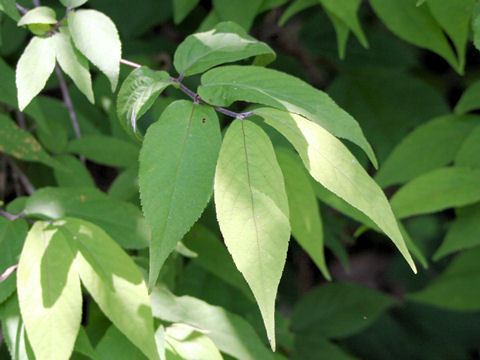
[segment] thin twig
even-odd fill
[[[17,9],[23,14],[26,14],[29,10],[21,6],[21,5],[17,3],[15,4]]]
[[[6,218],[11,221],[13,221],[24,216],[23,212],[17,215],[11,214],[1,209],[0,210],[0,215],[4,216]]]
[[[13,265],[6,269],[4,273],[0,275],[0,283],[4,281],[17,269],[18,265],[18,264],[14,265]]]
[[[26,192],[30,195],[34,193],[35,192],[35,188],[32,184],[28,178],[13,160],[9,157],[7,157],[7,161],[14,174],[16,175],[22,184]]]
[[[140,68],[142,65],[136,63],[125,59],[120,59],[120,63],[124,63],[122,64],[135,68]]]
[[[25,117],[23,113],[21,111],[17,110],[16,109],[15,115],[16,113],[16,118],[18,125],[21,129],[25,130],[27,129],[26,124]]]
[[[6,184],[7,173],[6,168],[6,160],[5,156],[1,156],[0,159],[0,202],[3,202],[5,199],[7,187]]]
[[[40,5],[40,0],[32,0],[33,3],[35,7],[41,6]]]
[[[64,102],[68,110],[73,129],[77,138],[81,138],[81,133],[79,125],[69,93],[65,79],[61,70],[57,64],[55,67],[55,71],[58,78],[61,91]]]

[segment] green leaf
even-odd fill
[[[245,29],[248,30],[251,26],[255,17],[262,6],[263,0],[213,0],[213,4],[216,12],[221,19],[225,21],[234,21]]]
[[[68,16],[68,26],[75,46],[95,65],[110,79],[111,86],[113,92],[117,85],[120,67],[121,51],[121,44],[117,29],[111,19],[104,14],[98,11],[97,10],[79,10],[74,12],[70,12]]]
[[[333,25],[335,29],[337,41],[338,52],[340,60],[345,58],[346,47],[350,32],[348,26],[336,15],[330,11],[326,10],[326,12]]]
[[[347,360],[360,360],[357,358],[347,353],[339,346],[326,339],[321,337],[314,333],[312,334],[302,334],[299,336],[295,336],[293,353],[292,355],[292,359],[297,360],[313,360],[324,359]]]
[[[88,1],[89,0],[60,0],[60,1],[65,7],[74,8],[78,7],[82,5]]]
[[[395,193],[391,200],[391,205],[397,218],[404,218],[416,215],[431,213],[441,211],[449,208],[471,204],[480,200],[480,187],[477,185],[480,180],[480,169],[476,170],[467,168],[457,167],[447,167],[437,169],[416,178],[406,184]]]
[[[16,26],[20,26],[32,24],[56,24],[57,22],[55,11],[52,8],[44,6],[40,6],[34,8],[21,17]]]
[[[231,124],[224,137],[215,175],[215,202],[218,222],[227,247],[238,269],[242,273],[250,287],[260,308],[271,347],[275,350],[275,337],[274,314],[276,293],[285,263],[290,233],[288,200],[285,191],[285,185],[282,173],[275,156],[272,144],[263,130],[250,121],[237,119]]]
[[[173,13],[174,23],[177,24],[181,23],[186,17],[198,4],[200,0],[173,0]]]
[[[13,221],[10,221],[3,217],[0,217],[0,274],[2,274],[10,267],[18,264],[19,257],[28,231],[27,223],[22,219],[17,219]],[[16,288],[16,272],[9,274],[8,278],[0,282],[0,303],[6,300],[13,292]]]
[[[54,169],[54,176],[57,183],[60,187],[88,187],[95,188],[95,183],[93,179],[85,165],[75,157],[67,154],[59,155],[54,159],[64,166],[63,167]]]
[[[217,276],[227,283],[239,289],[247,298],[252,299],[252,294],[247,284],[241,274],[237,269],[234,264],[231,257],[222,241],[203,225],[196,224],[183,240],[184,244],[192,251],[199,255],[192,260],[209,272]]]
[[[61,68],[73,81],[77,87],[87,98],[93,105],[94,102],[94,96],[92,88],[92,82],[89,70],[88,61],[83,54],[78,51],[73,45],[71,37],[67,31],[60,31],[58,34],[54,35],[56,50],[56,58]]]
[[[199,330],[184,324],[173,324],[165,330],[165,342],[167,355],[167,359],[178,360],[221,360],[223,359],[219,351],[213,342]]]
[[[466,138],[461,146],[458,151],[455,158],[455,165],[461,167],[480,168],[480,126],[477,126]]]
[[[297,303],[292,314],[292,330],[299,336],[310,333],[327,337],[341,338],[350,336],[362,330],[371,324],[390,307],[397,302],[393,298],[382,293],[362,286],[351,283],[332,283],[323,285],[310,292]]]
[[[415,45],[432,51],[443,57],[452,67],[459,71],[456,57],[441,28],[437,22],[432,16],[428,8],[424,6],[416,7],[416,0],[371,0],[370,4],[377,15],[394,34],[403,39]]]
[[[466,49],[470,28],[470,22],[475,4],[476,0],[457,0],[453,1],[429,0],[427,4],[433,16],[453,42],[457,54],[458,62],[458,70],[460,74],[463,74],[465,65]]]
[[[156,288],[150,295],[152,304],[152,308],[154,316],[163,320],[171,322],[181,322],[190,325],[208,332],[208,335],[221,351],[235,358],[246,360],[273,360],[273,355],[264,345],[251,325],[243,318],[220,307],[211,305],[199,299],[187,296],[175,297],[172,293],[165,289]]]
[[[326,188],[368,216],[394,243],[411,267],[416,272],[415,265],[408,251],[387,198],[380,188],[341,142],[320,126],[298,115],[270,108],[255,109],[254,113],[264,118],[265,122],[277,130],[293,144],[313,178],[319,182]]]
[[[137,128],[137,120],[149,110],[161,92],[170,85],[174,84],[170,79],[169,74],[164,71],[154,71],[144,66],[134,70],[130,73],[123,83],[119,91],[117,99],[117,112],[118,118],[122,126],[129,134],[133,133],[138,139],[144,138]]]
[[[218,119],[213,109],[203,105],[196,105],[189,101],[181,100],[169,105],[158,121],[148,128],[140,155],[139,185],[143,211],[152,231],[152,239],[150,245],[150,263],[149,286],[150,290],[155,284],[160,270],[168,255],[174,250],[177,243],[201,215],[209,200],[212,192],[215,167],[220,147],[221,137]]]
[[[127,201],[133,198],[138,198],[139,191],[138,178],[138,167],[134,167],[128,168],[118,175],[116,179],[113,182],[108,190],[108,194],[113,197],[117,199]]]
[[[332,280],[325,262],[323,239],[323,227],[316,198],[309,175],[307,174],[303,165],[294,152],[286,149],[277,149],[276,153],[278,161],[283,173],[289,205],[290,221],[293,236],[302,247],[310,256],[327,280]]]
[[[5,13],[12,19],[16,22],[20,19],[20,16],[18,11],[15,5],[15,0],[0,0],[0,11],[2,11]]]
[[[335,104],[328,95],[316,89],[299,79],[292,76],[275,70],[252,66],[225,66],[211,70],[202,76],[202,84],[198,90],[200,96],[208,103],[219,106],[228,106],[235,101],[246,101],[263,104],[294,113],[300,114],[317,123],[334,135],[351,141],[359,146],[366,152],[373,164],[377,166],[376,159],[372,149],[365,138],[359,125],[351,116]]]
[[[318,0],[326,10],[338,17],[341,21],[345,23],[348,27],[356,36],[364,47],[368,47],[368,42],[362,29],[357,16],[358,9],[361,3],[361,0]]]
[[[231,22],[223,22],[218,24],[210,31],[194,34],[189,36],[180,44],[175,53],[174,60],[174,65],[179,74],[186,76],[201,73],[215,66],[222,64],[236,61],[254,56],[256,56],[255,63],[259,65],[265,65],[273,61],[276,55],[272,49],[266,44],[255,39],[247,34],[243,28],[235,23]]]
[[[480,248],[478,247],[466,251],[456,257],[450,264],[445,271],[432,281],[423,289],[417,292],[407,295],[409,299],[415,301],[439,307],[445,309],[465,311],[476,311],[480,310],[480,305],[478,301],[480,294],[480,263],[478,260],[480,256]]]
[[[437,168],[451,163],[455,158],[455,156],[465,139],[480,122],[480,118],[476,116],[447,115],[432,120],[416,128],[396,146],[376,175],[375,180],[383,187],[403,183]]]
[[[52,219],[57,219],[67,216],[74,216],[91,222],[101,227],[114,239],[123,247],[129,249],[139,249],[144,248],[148,245],[149,237],[149,231],[144,219],[139,209],[132,204],[117,200],[110,197],[98,190],[93,188],[44,188],[36,191],[33,195],[28,198],[25,209],[25,214],[29,216],[40,216]]]
[[[476,49],[480,51],[480,3],[477,2],[477,3],[474,8],[472,16],[472,21],[473,39],[473,43]]]
[[[74,351],[89,357],[91,359],[95,360],[99,360],[99,358],[95,350],[92,345],[88,336],[84,328],[84,327],[81,326],[75,343],[74,350]]]
[[[319,0],[296,0],[289,5],[282,15],[279,21],[279,25],[282,26],[292,17],[298,13],[306,9],[314,6],[319,4]]]
[[[54,69],[55,65],[55,41],[53,37],[42,38],[38,37],[33,37],[22,54],[17,64],[16,73],[16,79],[17,93],[19,108],[22,111],[40,91],[44,88],[47,81]]]
[[[472,83],[463,93],[461,97],[454,108],[454,112],[457,114],[464,114],[476,110],[480,109],[480,80],[479,80]]]
[[[58,167],[60,164],[50,157],[32,135],[28,132],[20,128],[9,118],[4,115],[0,114],[0,151],[9,154],[18,159],[24,161],[30,161],[39,162],[51,167]]]
[[[62,225],[72,237],[78,249],[76,260],[76,266],[83,284],[92,297],[102,310],[118,329],[144,353],[151,360],[159,359],[155,343],[151,308],[146,286],[141,273],[131,258],[100,228],[93,224],[83,220],[71,218],[67,218]]]
[[[82,300],[80,282],[74,264],[74,255],[63,232],[47,222],[36,222],[28,234],[22,252],[17,272],[17,287],[19,303],[22,316],[31,345],[38,360],[61,359],[69,359],[80,327],[82,307]]]
[[[96,347],[96,350],[101,360],[129,360],[133,359],[138,360],[147,360],[146,356],[134,345],[130,342],[128,338],[113,325],[111,325],[107,330]]]
[[[137,146],[129,142],[111,136],[101,135],[88,135],[83,137],[74,139],[67,145],[67,151],[79,155],[83,155],[88,159],[98,163],[114,167],[129,167],[137,164],[139,151]]]
[[[463,208],[457,209],[457,217],[451,224],[440,247],[437,250],[433,256],[433,259],[437,261],[443,257],[457,251],[464,249],[469,249],[480,245],[480,206],[476,204]]]

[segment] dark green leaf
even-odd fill
[[[8,16],[16,22],[20,19],[20,16],[18,11],[15,5],[15,0],[0,0],[0,11],[1,11],[5,12]]]
[[[63,167],[54,169],[54,175],[58,185],[61,187],[90,187],[94,188],[95,184],[93,179],[85,165],[75,157],[67,154],[59,155],[54,159],[64,166]]]
[[[221,20],[226,21],[234,21],[247,30],[250,28],[256,15],[260,9],[260,8],[264,0],[213,0],[213,4],[217,13]]]
[[[460,147],[456,155],[455,160],[455,165],[461,167],[480,168],[480,126],[477,126],[466,138],[462,145]]]
[[[200,0],[173,0],[173,10],[174,20],[175,24],[178,24],[182,22],[185,18],[198,4]]]
[[[464,114],[471,111],[475,110],[480,109],[480,80],[472,83],[463,93],[456,105],[454,111],[457,114]]]

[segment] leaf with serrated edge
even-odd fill
[[[367,173],[345,146],[345,145],[320,126],[301,116],[270,108],[255,109],[254,113],[264,118],[265,122],[273,127],[288,139],[295,147],[312,177],[329,190],[337,195],[372,219],[378,226],[393,242],[402,254],[414,272],[416,272],[416,268],[402,236],[387,198],[381,189]]]
[[[196,105],[189,101],[181,100],[169,105],[158,121],[148,128],[141,151],[140,160],[139,182],[143,211],[152,231],[152,239],[150,245],[150,265],[149,286],[150,290],[155,284],[161,267],[168,256],[174,249],[177,243],[201,215],[211,196],[216,163],[221,141],[221,137],[218,119],[214,110],[204,105]]]
[[[288,200],[285,191],[284,179],[269,138],[257,125],[247,120],[235,120],[226,132],[222,145],[215,175],[215,201],[218,221],[228,249],[237,267],[243,275],[252,290],[261,312],[272,349],[275,349],[275,337],[274,314],[276,293],[285,263],[290,233]]]
[[[101,309],[119,330],[125,334],[149,359],[154,360],[158,359],[154,337],[153,321],[150,303],[146,286],[141,273],[131,258],[100,228],[93,224],[83,220],[71,218],[65,218],[63,227],[72,237],[78,249],[77,256],[75,260],[77,269],[84,286]]]
[[[70,12],[68,18],[68,24],[71,35],[76,47],[95,65],[110,79],[111,86],[113,92],[117,85],[120,67],[121,51],[121,44],[117,29],[111,19],[104,14],[98,11],[97,10],[79,10],[74,12]]]
[[[33,37],[25,49],[17,64],[16,71],[16,84],[17,88],[19,109],[22,111],[39,92],[44,88],[47,81],[54,69],[55,65],[55,40],[51,37],[43,38],[37,37]]]
[[[36,222],[28,234],[23,248],[17,272],[17,282],[18,296],[22,317],[37,360],[56,360],[69,359],[73,349],[81,321],[82,301],[80,281],[74,265],[74,255],[65,235],[59,228],[47,222]]]
[[[253,66],[224,66],[207,71],[201,78],[202,85],[197,89],[201,98],[211,104],[219,106],[228,106],[235,101],[246,101],[262,104],[302,115],[315,122],[337,137],[347,139],[362,148],[376,167],[377,163],[375,156],[371,147],[368,143],[358,123],[348,113],[343,110],[325,93],[314,88],[305,82],[293,76],[271,69]]]

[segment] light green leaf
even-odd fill
[[[219,351],[213,342],[199,330],[184,324],[173,324],[166,329],[165,334],[166,355],[168,360],[221,360],[223,359]]]
[[[312,87],[301,80],[292,76],[275,70],[252,66],[225,66],[211,70],[202,76],[202,84],[198,89],[199,95],[208,103],[219,106],[228,106],[235,101],[246,101],[263,104],[294,113],[300,114],[315,122],[337,137],[343,138],[353,142],[365,151],[374,165],[377,166],[376,158],[371,147],[366,140],[358,123],[347,113],[343,110],[325,93]]]
[[[104,14],[98,11],[89,9],[90,10],[79,10],[74,12],[70,12],[68,16],[68,26],[75,46],[95,65],[110,79],[111,86],[113,92],[117,85],[120,67],[121,51],[121,44],[117,29],[111,19]]]
[[[93,105],[94,101],[94,96],[92,88],[92,82],[87,59],[73,45],[72,40],[67,31],[62,31],[52,37],[55,39],[56,51],[56,58],[61,68],[73,81],[78,88],[87,98]]]
[[[454,160],[456,154],[465,139],[471,132],[474,127],[480,124],[480,117],[474,116],[447,115],[432,120],[422,125],[417,127],[396,146],[376,175],[375,180],[383,187],[396,184],[403,183],[439,167],[446,165]]]
[[[16,22],[20,19],[20,16],[18,11],[15,5],[15,0],[0,0],[0,11],[1,11],[5,12],[8,16]]]
[[[368,216],[394,243],[411,267],[416,272],[415,265],[408,251],[387,198],[380,188],[373,180],[343,144],[323,128],[301,116],[270,108],[255,109],[254,113],[264,118],[266,122],[280,132],[293,144],[313,178],[319,182],[326,188]]]
[[[473,169],[458,167],[447,167],[437,169],[416,178],[406,184],[395,193],[391,200],[391,205],[397,218],[404,218],[416,215],[431,213],[441,211],[448,208],[467,205],[475,202],[480,201],[480,187],[478,186],[480,179],[480,169]]]
[[[457,114],[464,114],[471,111],[475,110],[480,109],[480,80],[479,80],[472,83],[463,93],[461,97],[454,108],[454,112]]]
[[[152,240],[150,246],[150,263],[149,286],[150,290],[155,284],[161,267],[168,256],[175,248],[177,243],[201,215],[211,196],[216,163],[221,143],[221,135],[217,116],[212,108],[202,105],[194,105],[191,101],[181,100],[169,105],[158,121],[148,128],[140,155],[139,182],[143,211],[152,231]]]
[[[172,293],[165,289],[156,288],[151,294],[152,309],[154,316],[163,320],[171,322],[181,322],[190,325],[208,332],[208,335],[221,351],[235,358],[246,360],[273,360],[273,354],[265,347],[255,331],[247,321],[238,315],[231,313],[220,307],[211,305],[199,299],[187,296],[175,297]]]
[[[25,214],[29,216],[38,216],[45,217],[49,219],[58,219],[67,216],[74,216],[91,222],[101,227],[116,241],[123,247],[129,249],[138,249],[145,248],[148,244],[150,234],[146,223],[139,209],[132,204],[117,200],[108,196],[95,188],[44,188],[36,191],[33,195],[28,198],[25,209]]]
[[[174,23],[177,24],[181,23],[185,18],[198,4],[200,0],[173,0],[173,13]]]
[[[75,8],[80,6],[87,2],[89,0],[60,0],[61,3],[66,7]]]
[[[231,22],[223,22],[218,24],[210,31],[194,34],[189,36],[180,44],[175,53],[174,60],[174,65],[178,73],[187,76],[201,73],[211,68],[220,64],[236,61],[254,56],[257,56],[255,63],[259,65],[265,65],[273,61],[276,55],[272,49],[266,44],[255,39],[247,34],[243,28],[235,23]]]
[[[102,310],[118,329],[130,339],[151,360],[159,359],[155,343],[151,308],[146,286],[141,273],[131,258],[100,228],[93,224],[83,220],[71,218],[67,218],[64,222],[63,226],[71,235],[78,249],[76,260],[76,266],[83,284],[92,297]]]
[[[28,234],[21,256],[17,272],[17,287],[19,303],[22,316],[28,336],[37,360],[69,359],[80,327],[82,306],[82,300],[80,282],[74,264],[74,255],[65,235],[59,228],[47,222],[36,222]]]
[[[57,22],[55,11],[52,8],[44,6],[40,6],[34,8],[21,17],[17,24],[19,26],[27,25],[32,24],[56,24]]]
[[[282,15],[279,21],[279,25],[282,26],[292,17],[298,13],[306,9],[314,6],[319,4],[319,0],[296,0],[289,5]]]
[[[16,79],[17,93],[19,108],[22,111],[39,92],[43,89],[55,66],[55,41],[53,37],[42,38],[38,37],[33,37],[22,54],[17,64],[16,71]]]
[[[192,251],[199,255],[192,260],[211,273],[217,276],[227,283],[237,288],[248,298],[253,300],[251,291],[241,274],[236,268],[228,251],[222,241],[203,225],[196,224],[183,240],[184,244]]]
[[[216,12],[223,21],[234,21],[245,29],[248,30],[251,26],[255,17],[260,9],[263,2],[263,0],[213,0],[213,4]]]
[[[416,0],[371,0],[370,4],[377,15],[394,34],[407,41],[415,45],[432,51],[443,57],[454,68],[459,71],[456,57],[443,32],[436,20],[432,16],[428,8],[424,6],[416,7]]]
[[[285,263],[290,233],[288,201],[285,191],[285,185],[282,173],[275,156],[272,144],[263,130],[250,121],[237,119],[231,124],[224,137],[215,175],[215,202],[218,222],[227,247],[238,269],[242,273],[250,287],[260,308],[271,347],[275,350],[275,334],[274,317],[276,293]]]
[[[39,162],[51,167],[57,167],[61,165],[49,156],[33,136],[28,132],[20,128],[9,118],[4,115],[0,114],[0,151],[9,154],[18,159],[24,161],[30,161]]]
[[[93,188],[96,187],[93,179],[85,165],[75,157],[67,154],[56,156],[55,160],[64,166],[63,167],[54,169],[54,176],[57,182],[60,187],[89,187]]]
[[[364,47],[368,47],[368,42],[362,29],[359,22],[357,14],[358,10],[362,0],[318,0],[322,5],[328,11],[336,16],[349,27],[359,40]]]
[[[138,161],[138,157],[139,151],[138,147],[130,142],[110,136],[102,135],[88,135],[81,138],[73,139],[67,146],[67,151],[79,155],[83,155],[88,159],[98,163],[114,167],[129,167],[135,165]]]
[[[468,207],[457,209],[457,217],[451,224],[441,245],[434,254],[433,259],[438,260],[443,257],[457,251],[464,249],[469,249],[480,245],[480,206],[476,204]]]
[[[285,179],[286,191],[288,197],[290,218],[292,233],[296,240],[309,255],[320,270],[326,279],[331,280],[325,261],[323,241],[323,227],[315,193],[309,175],[307,174],[303,165],[294,152],[286,149],[276,149],[277,158]]]
[[[470,28],[470,22],[475,4],[475,0],[457,0],[453,1],[433,0],[429,0],[427,4],[433,16],[453,42],[456,50],[458,61],[458,69],[459,73],[463,74],[465,65],[466,49]]]
[[[443,309],[466,311],[476,311],[480,310],[480,304],[478,300],[480,297],[480,263],[478,260],[480,256],[480,247],[473,248],[475,249],[468,250],[457,256],[449,265],[444,272],[432,281],[423,289],[417,292],[407,295],[409,299],[415,301],[439,307]]]
[[[133,133],[137,138],[141,139],[144,137],[137,128],[137,120],[149,110],[161,92],[170,85],[174,84],[170,79],[169,74],[164,71],[154,71],[144,66],[134,70],[130,73],[123,83],[119,91],[117,99],[117,112],[118,118],[122,126],[129,134]]]
[[[10,267],[18,264],[19,257],[28,231],[27,223],[22,219],[17,219],[13,221],[10,221],[3,217],[0,217],[0,274],[2,274]],[[8,278],[0,282],[0,304],[11,295],[16,288],[16,272],[9,274]]]
[[[371,324],[390,307],[396,302],[395,299],[380,292],[358,285],[351,283],[332,283],[323,285],[310,292],[297,303],[292,314],[292,330],[300,336],[304,334],[313,334],[336,338],[341,338],[350,336],[362,330],[366,327]]]

